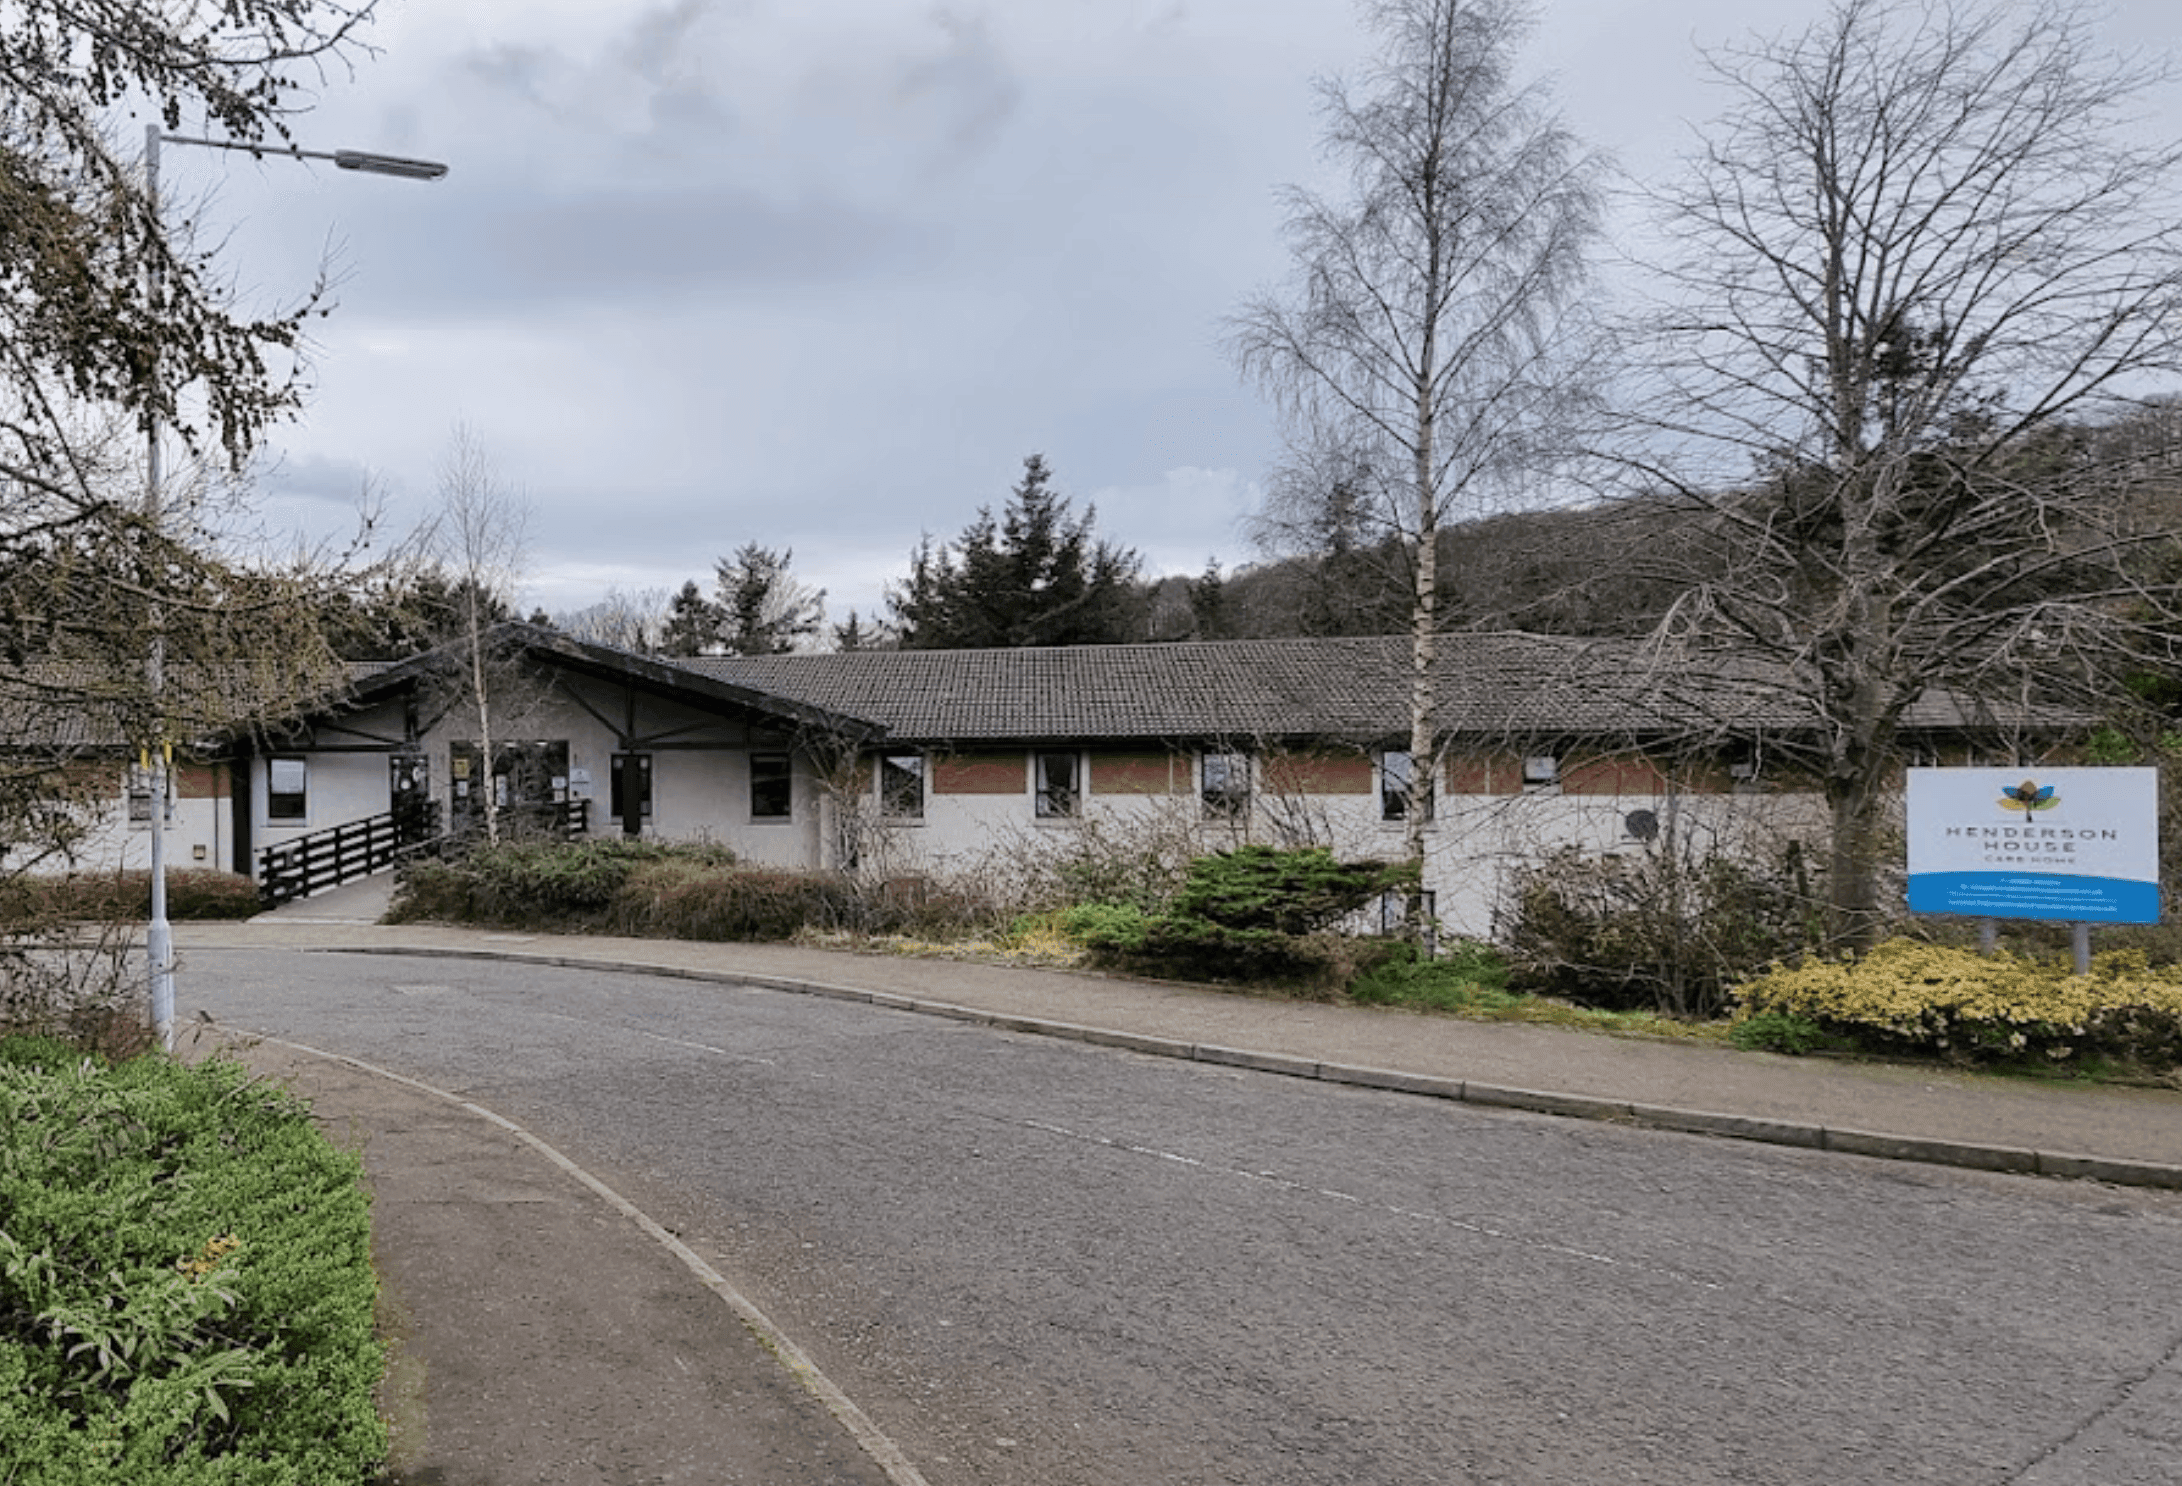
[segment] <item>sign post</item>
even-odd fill
[[[2025,770],[2021,768],[1933,768],[1908,770],[1908,905],[1913,912],[1994,919],[2011,918],[2067,921],[2075,926],[2076,972],[2088,973],[2091,924],[2158,923],[2160,915],[2157,769],[2081,767]]]

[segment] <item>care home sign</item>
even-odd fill
[[[2157,770],[2149,768],[2015,768],[1916,768],[1908,771],[1908,905],[1913,912],[1996,918],[2047,919],[2091,923],[2156,923],[2159,918]]]

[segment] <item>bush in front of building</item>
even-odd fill
[[[1414,879],[1407,867],[1374,861],[1340,862],[1325,848],[1285,849],[1254,845],[1198,857],[1190,863],[1179,888],[1163,907],[1150,911],[1134,903],[1081,903],[1062,912],[1061,927],[1091,950],[1094,962],[1133,972],[1199,981],[1267,983],[1324,994],[1338,994],[1360,975],[1396,952],[1393,943],[1333,933],[1336,925],[1386,893],[1404,889]]]
[[[606,838],[575,842],[512,842],[480,847],[455,857],[414,861],[402,870],[386,917],[389,922],[440,921],[553,931],[634,932],[615,925],[626,916],[619,901],[634,876],[651,869],[713,875],[733,868],[733,853],[714,846]]]
[[[0,890],[0,919],[12,924],[27,922],[141,922],[150,915],[151,881],[148,871],[129,871],[55,875],[23,874],[9,879]],[[167,916],[174,921],[244,919],[262,911],[257,886],[245,875],[202,868],[167,872]]]
[[[619,895],[612,914],[617,931],[643,936],[709,941],[758,942],[789,940],[805,929],[831,929],[846,926],[853,913],[851,886],[839,876],[777,869],[729,867],[697,872],[653,867],[633,875]]]
[[[1516,871],[1497,938],[1510,966],[1510,988],[1605,1010],[1641,1010],[1684,1019],[1713,1019],[1729,1009],[1731,987],[1777,961],[1794,959],[1819,941],[1819,904],[1799,847],[1789,842],[1776,855],[1711,853],[1694,859],[1671,851],[1645,851],[1603,859],[1570,847]]]
[[[2182,971],[2152,967],[2139,949],[2096,955],[2089,976],[2077,976],[2066,958],[2029,958],[2005,951],[1983,954],[1969,949],[1900,938],[1883,942],[1858,959],[1808,958],[1794,967],[1776,967],[1733,988],[1736,1023],[1808,1029],[1872,1052],[1929,1055],[1977,1063],[2040,1063],[2057,1066],[2105,1058],[2150,1069],[2182,1067]]]
[[[705,844],[607,840],[566,843],[512,843],[475,850],[456,859],[419,861],[404,870],[386,917],[391,922],[439,921],[548,932],[582,932],[715,941],[785,940],[805,929],[839,928],[853,917],[848,884],[832,875],[743,866],[724,848]]]

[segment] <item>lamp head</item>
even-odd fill
[[[435,180],[446,176],[449,167],[444,163],[350,150],[334,152],[334,161],[338,168],[412,179]]]

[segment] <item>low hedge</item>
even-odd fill
[[[385,1456],[386,1436],[372,1399],[384,1362],[376,1337],[367,1201],[357,1157],[331,1147],[294,1096],[255,1083],[240,1065],[222,1060],[190,1068],[156,1056],[108,1067],[50,1039],[0,1038],[0,1479],[12,1486],[321,1486],[366,1482]]]
[[[391,922],[446,921],[505,928],[727,941],[781,940],[806,927],[835,927],[853,917],[848,884],[835,876],[741,866],[727,849],[696,844],[602,840],[589,842],[514,844],[476,850],[454,860],[418,862],[405,869],[387,913]]]
[[[834,928],[851,920],[850,892],[846,881],[831,875],[746,867],[698,872],[663,864],[634,873],[613,905],[613,930],[640,936],[712,941],[779,941],[789,939],[805,927]]]
[[[2099,1056],[2156,1068],[2182,1065],[2182,976],[2171,969],[2153,970],[2141,950],[2116,951],[2095,956],[2090,975],[2078,977],[2068,962],[1894,939],[1853,960],[1810,959],[1793,968],[1782,967],[1735,987],[1735,1021],[1805,1029],[1873,1051],[1939,1055],[1975,1061],[2063,1060]]]
[[[606,837],[597,841],[512,843],[478,848],[445,860],[420,860],[403,869],[388,914],[389,921],[439,920],[507,927],[556,927],[597,930],[609,928],[622,887],[641,869],[671,862],[686,870],[717,871],[732,865],[734,856],[724,850]]]
[[[151,895],[150,874],[144,870],[53,876],[23,874],[0,884],[0,920],[19,922],[95,922],[140,921],[149,915]],[[262,907],[256,885],[243,874],[192,868],[167,873],[167,916],[174,921],[244,919],[258,914]]]

